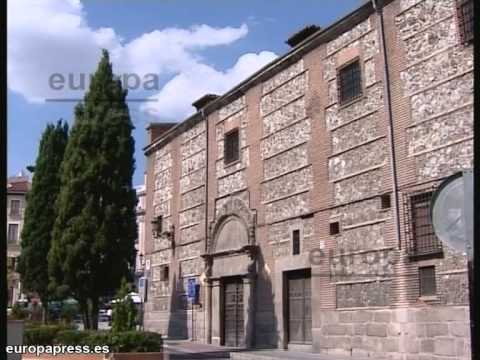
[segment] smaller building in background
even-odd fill
[[[143,276],[144,270],[145,239],[145,202],[146,190],[145,185],[140,185],[136,187],[137,197],[138,202],[136,208],[137,232],[137,238],[135,242],[136,257],[135,262],[135,282],[138,286],[139,279]]]
[[[24,215],[26,204],[26,194],[31,186],[29,177],[22,171],[16,176],[8,178],[7,183],[7,261],[8,271],[8,307],[13,306],[16,302],[22,298],[20,278],[16,270],[16,266],[17,260],[20,254],[21,246],[20,248],[21,239],[20,235],[23,227],[24,219]]]

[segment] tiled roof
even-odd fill
[[[30,188],[30,184],[29,182],[24,180],[25,181],[16,181],[8,182],[7,185],[7,192],[10,193],[26,193]]]

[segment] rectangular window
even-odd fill
[[[224,163],[227,164],[239,160],[239,130],[237,129],[232,131],[231,131],[225,135],[224,140]]]
[[[330,235],[336,235],[340,233],[340,226],[339,222],[333,222],[331,223],[330,224]]]
[[[163,219],[162,215],[157,215],[152,222],[152,229],[153,235],[157,237],[161,236],[163,229]]]
[[[293,255],[297,255],[300,254],[300,230],[293,230],[292,235],[292,253]]]
[[[419,267],[419,278],[420,292],[420,296],[431,296],[436,295],[436,287],[435,266],[427,266],[425,267]]]
[[[389,209],[391,206],[391,199],[390,194],[385,194],[381,196],[381,209]]]
[[[166,266],[162,266],[160,272],[160,281],[168,281],[169,279],[169,266],[165,265]]]
[[[474,22],[473,20],[474,4],[473,0],[457,0],[457,13],[459,29],[460,38],[462,43],[468,43],[473,42],[474,36]]]
[[[10,216],[19,216],[20,214],[20,200],[11,200],[10,205]]]
[[[443,254],[442,248],[440,240],[436,237],[430,217],[430,203],[433,195],[432,191],[423,193],[410,195],[408,200],[407,209],[409,211],[408,218],[408,249],[410,256],[418,256],[420,257],[431,256],[435,257]]]
[[[341,105],[355,99],[362,95],[362,88],[361,71],[359,59],[339,69],[337,77],[338,81],[339,101]]]
[[[11,243],[17,243],[18,241],[18,224],[9,224],[8,227],[8,242]]]

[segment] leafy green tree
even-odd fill
[[[21,236],[21,254],[18,261],[17,270],[20,274],[24,289],[38,294],[45,310],[50,296],[48,289],[48,271],[46,260],[51,244],[51,235],[55,219],[55,212],[54,205],[59,192],[60,182],[60,168],[68,139],[68,124],[59,120],[56,125],[48,124],[42,135],[37,156],[31,189],[27,194],[27,203],[25,211],[25,220]],[[44,311],[44,321],[46,321],[46,312]]]
[[[127,281],[124,279],[122,279],[121,287],[117,293],[115,302],[113,307],[112,322],[112,332],[118,332],[135,330],[136,322],[136,310],[135,305],[132,299],[129,295],[129,289]]]
[[[130,278],[135,255],[134,244],[137,229],[135,217],[136,195],[132,183],[134,168],[134,140],[132,136],[133,127],[126,102],[127,91],[123,89],[121,82],[113,74],[108,52],[104,50],[97,69],[91,80],[89,88],[84,97],[84,101],[75,107],[75,122],[72,127],[61,170],[61,187],[57,203],[57,218],[54,226],[52,246],[48,258],[51,289],[59,289],[73,296],[78,301],[83,317],[85,329],[98,329],[98,313],[100,297],[112,294],[118,287],[123,277]]]

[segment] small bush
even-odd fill
[[[67,326],[61,325],[31,325],[26,327],[24,331],[24,345],[54,345],[57,334],[61,331],[70,330],[73,328]]]
[[[127,331],[128,332],[115,333],[111,333],[109,344],[111,352],[157,352],[161,351],[162,347],[162,339],[160,334],[156,333],[149,332]]]
[[[92,348],[95,346],[109,346],[111,352],[159,352],[162,348],[162,340],[161,335],[157,333],[136,331],[113,332],[109,331],[75,330],[70,327],[58,325],[46,325],[42,326],[31,326],[27,327],[24,333],[24,345],[87,345]]]
[[[63,345],[86,345],[87,343],[86,339],[93,333],[87,330],[88,331],[68,330],[64,330],[58,332],[55,338],[55,343]]]
[[[113,307],[112,322],[112,332],[124,332],[134,330],[136,325],[136,309],[132,299],[129,296],[129,287],[124,277],[121,282],[121,286],[117,293],[116,298],[116,302]]]

